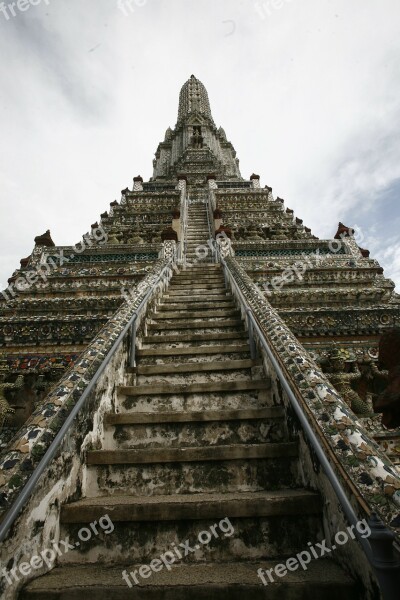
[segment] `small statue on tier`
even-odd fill
[[[0,430],[3,428],[9,418],[9,416],[15,413],[14,409],[11,408],[5,396],[5,391],[10,389],[14,390],[18,390],[22,388],[24,384],[24,377],[19,375],[15,383],[5,383],[6,374],[0,372]]]
[[[336,389],[346,402],[354,413],[361,416],[365,416],[370,414],[373,410],[367,404],[352,387],[352,383],[358,382],[361,378],[362,374],[355,359],[346,360],[344,356],[338,351],[333,351],[329,357],[329,370],[327,374],[329,379]]]

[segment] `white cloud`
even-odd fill
[[[350,2],[343,0],[292,0],[262,21],[255,8],[255,2],[235,0],[150,0],[126,18],[117,7],[117,0],[52,0],[49,7],[40,5],[8,22],[0,17],[0,52],[5,59],[0,63],[1,101],[0,195],[1,201],[0,284],[4,284],[21,258],[31,253],[34,237],[50,228],[56,243],[75,243],[136,175],[151,176],[153,154],[167,127],[176,125],[179,88],[193,72],[208,87],[215,123],[223,126],[238,152],[244,177],[256,171],[319,236],[332,236],[339,220],[357,222],[375,208],[377,200],[400,176],[399,106],[400,98],[398,21],[400,16],[399,0]],[[389,274],[400,274],[395,250],[379,255]],[[394,215],[375,211],[379,231]],[[376,248],[385,247],[385,237],[378,233]]]

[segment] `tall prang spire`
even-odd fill
[[[178,115],[178,123],[188,118],[193,113],[197,113],[209,119],[213,122],[208,93],[203,83],[198,80],[193,74],[191,77],[183,86],[180,92]]]
[[[222,128],[217,129],[212,116],[208,92],[204,85],[193,74],[181,89],[179,97],[178,119],[174,130],[168,128],[163,142],[159,145],[153,162],[154,170],[152,181],[165,182],[176,181],[177,174],[186,174],[189,183],[197,184],[204,183],[206,176],[210,174],[215,174],[216,178],[222,181],[238,180],[242,181],[235,149],[231,143],[227,140],[225,132]]]

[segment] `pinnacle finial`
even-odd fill
[[[192,74],[190,78],[183,86],[180,93],[178,117],[178,122],[188,117],[189,114],[195,111],[212,120],[211,110],[207,91],[204,85]]]

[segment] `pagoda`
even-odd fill
[[[238,597],[275,598],[283,591],[279,566],[318,540],[329,537],[332,546],[337,531],[347,531],[348,543],[323,562],[287,576],[292,598],[324,597],[375,600],[385,588],[384,576],[370,565],[362,530],[351,537],[348,522],[381,527],[392,541],[400,538],[400,430],[385,428],[373,406],[387,385],[387,373],[378,366],[379,338],[399,325],[400,298],[378,262],[371,257],[349,224],[332,225],[332,239],[319,239],[268,185],[262,187],[259,174],[243,179],[236,152],[223,129],[215,125],[206,88],[193,74],[180,91],[177,125],[167,130],[155,153],[152,179],[145,181],[138,175],[74,246],[57,246],[49,230],[34,239],[34,248],[13,273],[0,297],[0,538],[3,542],[1,591],[6,599],[86,598],[88,591],[100,598],[185,598]],[[105,523],[106,514],[113,521],[67,553],[21,571],[20,563],[55,541],[78,536],[89,525]],[[203,529],[196,548],[184,558],[177,549]]]

